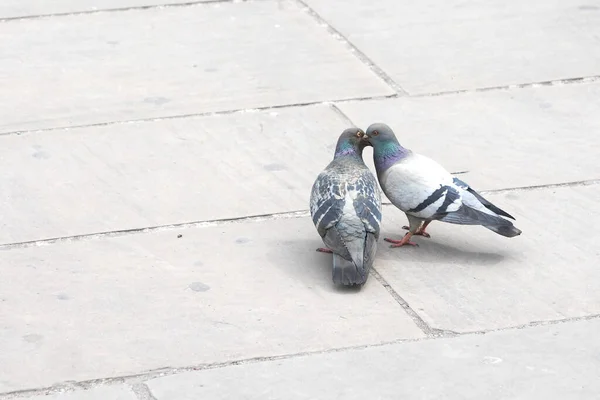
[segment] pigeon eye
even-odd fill
[[[376,136],[379,135],[379,132],[375,130],[375,131],[372,132],[372,136]]]
[[[364,134],[362,131],[358,131],[356,135],[357,135],[357,137],[361,138],[365,135]]]

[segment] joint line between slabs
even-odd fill
[[[306,210],[295,211],[248,216],[219,219],[207,220],[160,225],[155,226],[108,231],[50,238],[12,243],[0,244],[0,251],[16,248],[24,248],[41,246],[64,242],[71,242],[88,239],[94,239],[106,237],[117,237],[141,233],[145,233],[195,227],[206,227],[227,225],[238,223],[268,221],[282,219],[291,219],[310,216],[310,212]]]
[[[164,120],[207,117],[250,112],[260,112],[272,110],[323,105],[332,105],[353,102],[402,98],[412,98],[446,96],[483,92],[508,90],[541,86],[557,86],[561,84],[592,83],[600,80],[600,76],[595,76],[534,83],[474,89],[413,95],[401,96],[396,93],[395,94],[345,98],[334,100],[314,101],[267,106],[252,108],[224,110],[194,113],[170,115],[127,120],[107,121],[94,123],[34,129],[0,132],[0,138],[6,136],[21,135],[55,131],[67,131],[73,129],[87,128],[109,126],[122,124],[156,122]]]
[[[324,25],[332,36],[339,41],[344,43],[348,47],[349,47],[356,57],[372,71],[375,75],[386,83],[397,95],[404,96],[408,96],[408,93],[381,68],[376,64],[363,52],[339,31],[335,28],[325,19],[313,9],[303,0],[295,0],[317,23]]]
[[[228,218],[177,223],[153,226],[91,233],[34,240],[0,244],[0,251],[4,251],[16,248],[24,248],[42,246],[64,242],[70,242],[89,239],[96,239],[106,237],[114,237],[159,231],[163,231],[188,228],[219,226],[238,223],[253,222],[261,222],[282,219],[292,219],[310,216],[310,212],[306,210],[293,211],[247,216]],[[502,193],[516,191],[525,191],[549,188],[588,186],[600,184],[600,179],[534,186],[521,187],[481,191],[480,194],[497,193]],[[392,204],[384,201],[383,206],[391,206]]]
[[[332,103],[331,102],[330,107],[336,114],[337,114],[346,122],[352,126],[357,126],[348,115],[341,110],[336,104]]]
[[[515,89],[521,89],[542,87],[551,86],[569,85],[581,83],[592,83],[600,81],[600,75],[594,75],[590,76],[570,78],[533,82],[488,87],[468,89],[445,91],[410,95],[408,97],[412,98],[433,97],[475,93],[510,90]]]
[[[92,14],[109,13],[132,11],[182,7],[188,7],[202,5],[208,5],[218,3],[225,3],[246,2],[249,0],[210,0],[198,1],[191,1],[178,3],[146,5],[126,7],[76,11],[57,13],[30,15],[0,18],[0,23],[16,22],[23,20],[29,20],[75,16]]]
[[[541,189],[546,189],[567,187],[590,186],[600,184],[600,179],[591,179],[587,180],[575,181],[568,182],[537,185],[526,186],[510,188],[497,189],[493,189],[479,192],[483,194],[494,193],[500,193],[520,191],[527,191]]]
[[[426,336],[431,337],[435,336],[437,330],[430,327],[428,323],[423,320],[417,312],[412,309],[408,303],[400,295],[378,272],[375,268],[371,268],[371,274],[387,291],[394,299],[403,309],[413,321]]]
[[[140,373],[123,376],[100,378],[74,382],[70,381],[63,382],[49,387],[19,390],[10,392],[0,393],[0,400],[9,400],[37,395],[47,395],[67,391],[77,391],[88,390],[96,386],[107,385],[127,384],[131,387],[137,387],[142,382],[149,391],[146,381],[187,372],[199,371],[223,368],[239,365],[245,365],[317,355],[338,353],[348,351],[361,350],[399,344],[440,339],[451,339],[464,336],[481,335],[505,331],[525,329],[533,327],[556,325],[565,323],[594,320],[600,318],[600,313],[586,316],[544,321],[534,321],[520,325],[480,331],[469,331],[448,335],[443,333],[451,331],[441,331],[441,334],[412,339],[400,339],[384,342],[313,351],[308,351],[271,356],[263,356],[224,362],[220,362],[181,367],[160,368]],[[147,399],[142,398],[141,400],[153,400],[153,395]],[[142,394],[146,391],[142,388]]]
[[[379,95],[363,97],[345,98],[334,100],[314,101],[267,106],[252,108],[236,109],[172,115],[126,120],[109,121],[77,125],[52,127],[46,128],[21,130],[4,132],[0,132],[0,137],[17,135],[16,136],[54,131],[66,131],[75,129],[99,127],[137,123],[159,122],[165,120],[195,118],[210,117],[244,113],[263,112],[267,111],[301,107],[320,106],[329,106],[335,103],[344,103],[357,101],[380,100],[389,99],[399,97],[395,94],[389,95]]]

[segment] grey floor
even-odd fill
[[[212,399],[597,399],[600,388],[600,212],[600,4],[596,1],[530,1],[270,0],[189,2],[141,0],[2,0],[0,10],[0,398],[157,400]],[[331,158],[338,135],[348,126],[366,127],[377,120],[389,123],[405,146],[435,159],[516,217],[522,236],[509,240],[482,228],[433,223],[430,227],[431,239],[417,238],[420,248],[389,249],[382,241],[369,282],[360,291],[335,288],[331,281],[331,256],[313,251],[322,244],[307,213],[310,186]],[[383,236],[401,237],[405,216],[389,204],[384,207]],[[372,166],[370,149],[365,160]]]

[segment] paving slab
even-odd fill
[[[28,397],[29,400],[138,400],[138,399],[131,389],[123,385],[117,386],[99,386],[91,389],[72,392],[66,392],[51,394],[52,395]]]
[[[331,256],[314,251],[322,244],[309,217],[159,232],[121,237],[58,243],[53,245],[5,250],[0,258],[0,276],[11,277],[0,281],[0,392],[46,386],[68,380],[82,380],[127,375],[164,367],[176,367],[379,343],[398,339],[423,337],[423,333],[377,280],[371,278],[361,291],[338,289],[331,282]]]
[[[20,135],[0,136],[0,186],[4,188],[0,193],[0,243],[21,241],[168,224],[308,209],[310,190],[316,176],[331,161],[338,136],[349,124],[326,105],[268,111],[124,124]]]
[[[252,108],[389,94],[394,92],[337,39],[293,2],[284,0],[226,3],[79,15],[11,21],[0,24],[0,42],[5,43],[1,56],[0,87],[12,96],[2,96],[0,102],[0,132],[27,130],[228,110]]]
[[[245,399],[349,399],[447,399],[451,400],[486,399],[527,399],[540,398],[556,400],[568,398],[596,399],[600,386],[598,365],[600,321],[588,321],[456,338],[410,342],[373,348],[302,357],[284,360],[235,366],[171,376],[149,381],[148,384],[157,400],[185,400],[227,398]]]
[[[486,196],[492,202],[516,217],[515,225],[524,231],[520,236],[508,239],[481,227],[469,227],[433,222],[428,229],[432,238],[416,238],[420,248],[390,248],[382,243],[377,253],[378,271],[424,320],[432,327],[460,332],[486,330],[520,325],[535,321],[543,321],[600,314],[600,280],[598,235],[590,228],[600,223],[600,216],[594,211],[600,201],[600,185],[593,186],[552,188],[492,194]],[[383,237],[400,238],[404,233],[401,226],[406,224],[406,217],[398,210],[389,205],[384,211],[384,226],[382,232]]]
[[[498,86],[597,75],[600,61],[600,48],[597,39],[600,34],[600,7],[596,2],[585,0],[508,2],[500,0],[473,2],[454,0],[444,2],[430,0],[416,2],[352,0],[337,0],[333,1],[305,0],[311,7],[345,36],[407,91],[412,94],[417,94]],[[360,29],[354,24],[347,21],[360,21]]]
[[[66,13],[120,9],[132,7],[140,7],[160,5],[168,5],[186,3],[186,0],[55,0],[51,1],[43,0],[3,0],[0,4],[0,19],[5,18],[14,18]],[[193,0],[197,3],[211,0]]]
[[[306,209],[310,188],[317,174],[330,161],[338,134],[350,125],[327,106],[320,105],[259,112],[123,124],[0,137],[0,169],[7,172],[0,176],[2,186],[9,189],[0,193],[0,243],[13,242],[131,228]],[[479,190],[498,189],[600,178],[600,165],[590,148],[600,147],[600,137],[588,133],[600,131],[600,119],[596,111],[600,106],[600,84],[582,84],[434,97],[341,103],[337,104],[355,123],[364,128],[376,120],[390,123],[405,146],[435,159],[452,172],[469,171],[461,177]],[[365,149],[365,160],[372,168],[372,150]]]
[[[519,89],[432,97],[392,99],[379,101],[354,102],[339,104],[340,109],[356,124],[364,129],[374,122],[386,122],[393,128],[402,144],[416,152],[435,159],[451,171],[470,171],[460,177],[479,190],[497,189],[568,182],[600,178],[600,164],[591,148],[600,148],[600,135],[593,134],[600,131],[600,83],[590,83]]]

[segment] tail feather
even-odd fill
[[[505,237],[512,237],[520,235],[522,231],[515,227],[512,222],[509,221],[498,216],[494,216],[472,208],[463,205],[457,211],[438,216],[436,219],[445,222],[464,225],[481,225],[490,230]]]
[[[486,228],[500,235],[507,237],[514,237],[519,235],[523,232],[522,231],[511,224],[510,226],[505,225],[499,226],[498,225],[494,226],[482,225]]]
[[[358,268],[354,262],[346,259],[339,255],[334,253],[333,256],[333,262],[332,279],[335,284],[350,285],[360,285],[365,284],[368,274],[365,274],[362,268]]]
[[[377,249],[377,238],[375,234],[371,233],[367,233],[365,241],[364,253],[363,258],[363,269],[366,277],[368,277],[369,272],[372,267]]]
[[[377,239],[373,233],[363,232],[363,237],[342,237],[337,227],[332,227],[327,232],[323,239],[325,244],[333,251],[333,266],[332,277],[335,284],[352,285],[362,285],[367,281],[369,273],[373,263],[377,247]]]
[[[367,280],[374,261],[377,248],[377,239],[373,233],[367,233],[362,247],[362,251],[358,254],[349,253],[353,255],[350,260],[334,253],[333,260],[333,267],[332,276],[334,284],[353,285],[363,285]],[[354,245],[358,245],[358,243],[351,243]]]

